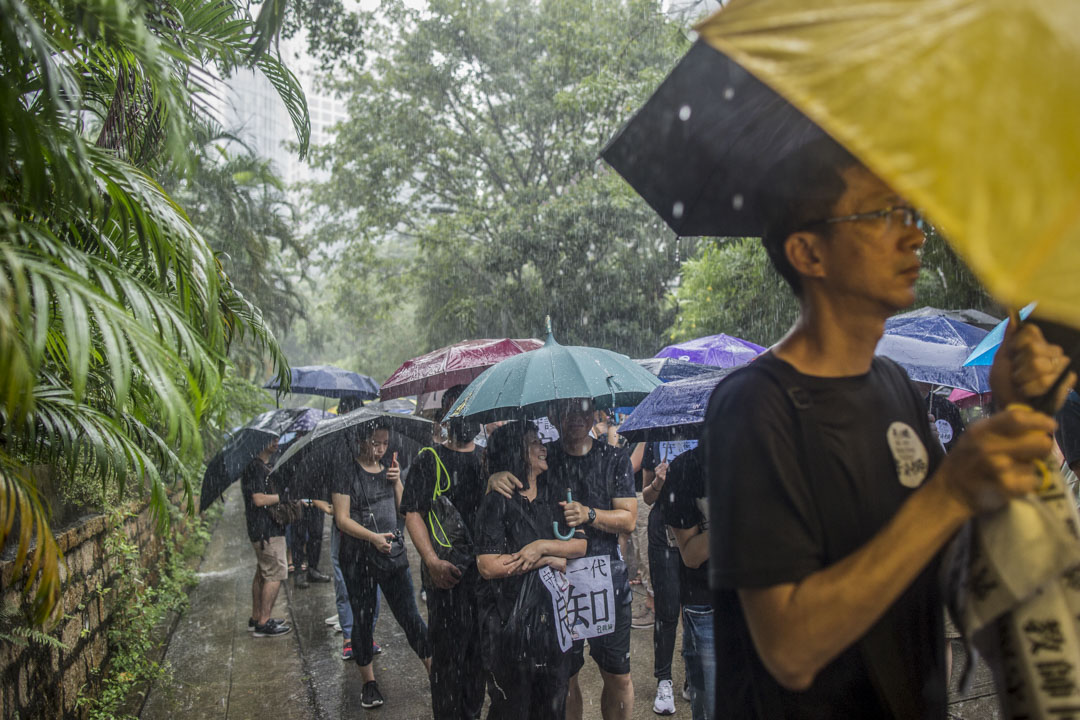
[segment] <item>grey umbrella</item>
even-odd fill
[[[210,460],[204,473],[200,495],[200,512],[205,511],[231,484],[237,480],[255,457],[292,424],[304,409],[274,409],[261,414],[233,433],[221,451]]]

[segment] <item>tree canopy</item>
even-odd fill
[[[652,355],[674,316],[668,289],[694,243],[677,239],[634,192],[597,160],[603,145],[669,71],[688,44],[680,28],[664,19],[658,2],[643,0],[486,0],[482,2],[434,0],[422,12],[387,2],[373,19],[362,66],[334,78],[331,85],[348,103],[349,119],[339,126],[334,144],[313,150],[314,162],[330,174],[313,192],[319,237],[325,246],[365,246],[361,254],[387,258],[391,248],[415,248],[412,273],[379,297],[408,299],[397,303],[403,313],[415,306],[414,327],[424,349],[478,336],[531,336],[540,332],[545,314],[550,314],[561,342],[602,345],[634,355]],[[345,313],[367,313],[367,306],[348,305],[340,294],[338,308]],[[356,281],[377,287],[383,280],[369,274]]]
[[[239,2],[186,0],[146,3],[135,0],[0,0],[0,211],[0,502],[0,548],[18,520],[16,566],[34,592],[34,618],[42,622],[58,607],[58,552],[37,489],[33,468],[46,465],[59,477],[86,476],[106,486],[140,482],[164,522],[166,483],[180,478],[189,492],[191,471],[202,463],[200,427],[220,388],[231,344],[245,336],[263,345],[283,376],[289,368],[258,308],[236,291],[221,262],[183,208],[159,183],[166,176],[191,173],[193,142],[210,114],[215,78],[243,65],[257,67],[274,85],[292,116],[302,152],[310,127],[303,93],[293,74],[268,50],[282,20],[270,2],[256,18]]]

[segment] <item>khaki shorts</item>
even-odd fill
[[[283,582],[287,580],[288,574],[286,547],[286,541],[284,536],[276,536],[263,541],[258,541],[252,543],[257,558],[258,572],[264,581],[278,581]]]

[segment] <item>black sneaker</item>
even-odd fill
[[[249,617],[247,628],[248,632],[253,632],[257,625],[257,621],[253,618]],[[271,621],[276,623],[279,625],[287,625],[286,620],[279,618],[271,618]]]
[[[308,571],[304,570],[299,570],[294,577],[294,586],[300,589],[305,589],[309,587],[308,576]]]
[[[371,681],[364,684],[361,695],[361,706],[364,708],[373,708],[378,707],[384,704],[384,700],[379,691],[375,681]]]
[[[287,624],[281,623],[274,619],[269,619],[265,625],[259,625],[254,628],[253,637],[274,637],[284,635],[291,631],[291,627]]]
[[[327,583],[331,582],[332,578],[326,574],[319,571],[317,568],[312,567],[307,570],[308,581],[316,583]]]

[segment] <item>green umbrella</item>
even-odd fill
[[[547,406],[550,401],[562,399],[591,399],[599,409],[635,405],[661,383],[658,378],[624,355],[603,349],[578,346],[561,346],[553,337],[549,319],[544,347],[506,359],[487,369],[467,387],[446,417],[465,417],[482,422],[527,417],[541,417],[547,415]]]

